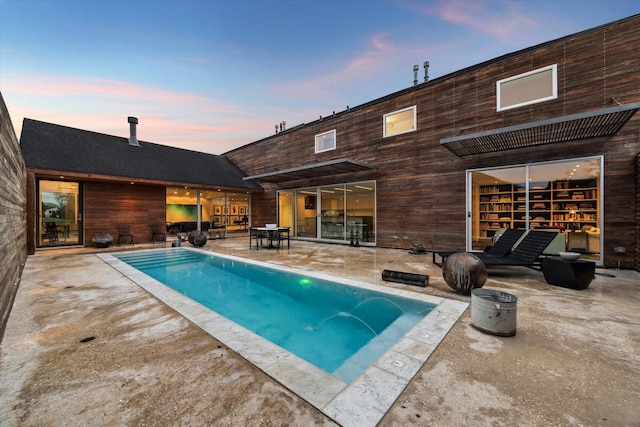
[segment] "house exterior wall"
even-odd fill
[[[0,241],[0,340],[1,343],[5,329],[20,281],[23,268],[27,258],[26,222],[27,218],[26,189],[26,170],[12,123],[7,108],[0,93],[0,160],[0,180],[3,184],[0,188],[0,235],[4,237]]]
[[[458,158],[439,143],[441,139],[615,106],[613,98],[624,104],[640,101],[640,15],[480,64],[357,107],[272,136],[225,154],[249,175],[271,172],[346,157],[374,166],[376,170],[285,183],[268,187],[261,198],[254,198],[253,212],[258,213],[270,202],[275,208],[275,190],[372,179],[377,180],[377,246],[407,248],[416,242],[430,249],[464,250],[466,238],[466,171],[470,169],[502,166],[599,155],[604,155],[604,242],[603,257],[605,265],[640,269],[634,253],[637,242],[636,171],[635,160],[640,148],[640,114],[636,114],[615,136],[566,142]],[[496,81],[557,63],[558,99],[500,112],[496,112]],[[383,139],[383,115],[413,105],[417,106],[417,131]],[[314,135],[336,129],[336,150],[314,154]],[[614,254],[614,247],[626,247],[626,254]]]
[[[640,153],[636,158],[636,200],[635,204],[636,212],[636,235],[635,258],[635,266],[636,270],[640,270]]]
[[[151,229],[150,225],[155,223],[166,224],[166,187],[136,184],[93,182],[85,182],[83,186],[84,225],[83,246],[93,246],[92,239],[98,232],[108,232],[114,239],[114,246],[118,238],[118,224],[128,224],[134,237],[134,241],[138,243],[151,241]]]

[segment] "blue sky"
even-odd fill
[[[0,0],[0,88],[19,138],[24,117],[125,137],[128,133],[127,115],[139,117],[138,136],[140,140],[217,154],[274,134],[275,124],[285,121],[288,128],[358,105],[413,85],[413,64],[420,64],[419,79],[423,78],[422,62],[430,61],[429,75],[432,79],[492,58],[639,13],[640,0],[520,0],[516,1],[432,0],[413,1],[357,0],[238,0]]]

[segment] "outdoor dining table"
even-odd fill
[[[255,239],[256,243],[256,250],[259,250],[259,246],[258,241],[266,236],[268,243],[267,249],[273,249],[277,248],[273,244],[274,237],[277,231],[279,232],[281,240],[285,240],[281,236],[286,234],[287,247],[290,248],[290,227],[251,227],[249,235],[250,239],[250,250],[252,245],[252,240]]]

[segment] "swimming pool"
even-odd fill
[[[338,283],[306,275],[276,270],[210,253],[206,254],[182,249],[161,252],[116,254],[116,257],[168,286],[289,351],[348,383],[354,380],[433,309],[435,304]]]
[[[317,272],[305,272],[299,269],[224,254],[227,259],[273,269],[283,273],[302,273],[305,277],[328,280],[362,289],[368,289],[436,305],[433,309],[354,380],[349,383],[323,370],[233,321],[197,302],[117,258],[111,253],[104,253],[97,256],[161,301],[303,399],[343,426],[375,426],[468,307],[468,302],[442,298],[389,286],[380,286],[362,281],[340,278]],[[184,249],[188,251],[217,256],[221,255],[201,248],[165,248],[134,251],[139,254],[167,252]]]

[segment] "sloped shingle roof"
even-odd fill
[[[204,153],[140,141],[140,147],[130,145],[128,139],[29,119],[25,119],[23,123],[20,146],[27,168],[110,176],[149,180],[244,189],[262,189],[258,184],[241,179],[247,175],[227,158],[223,156]]]

